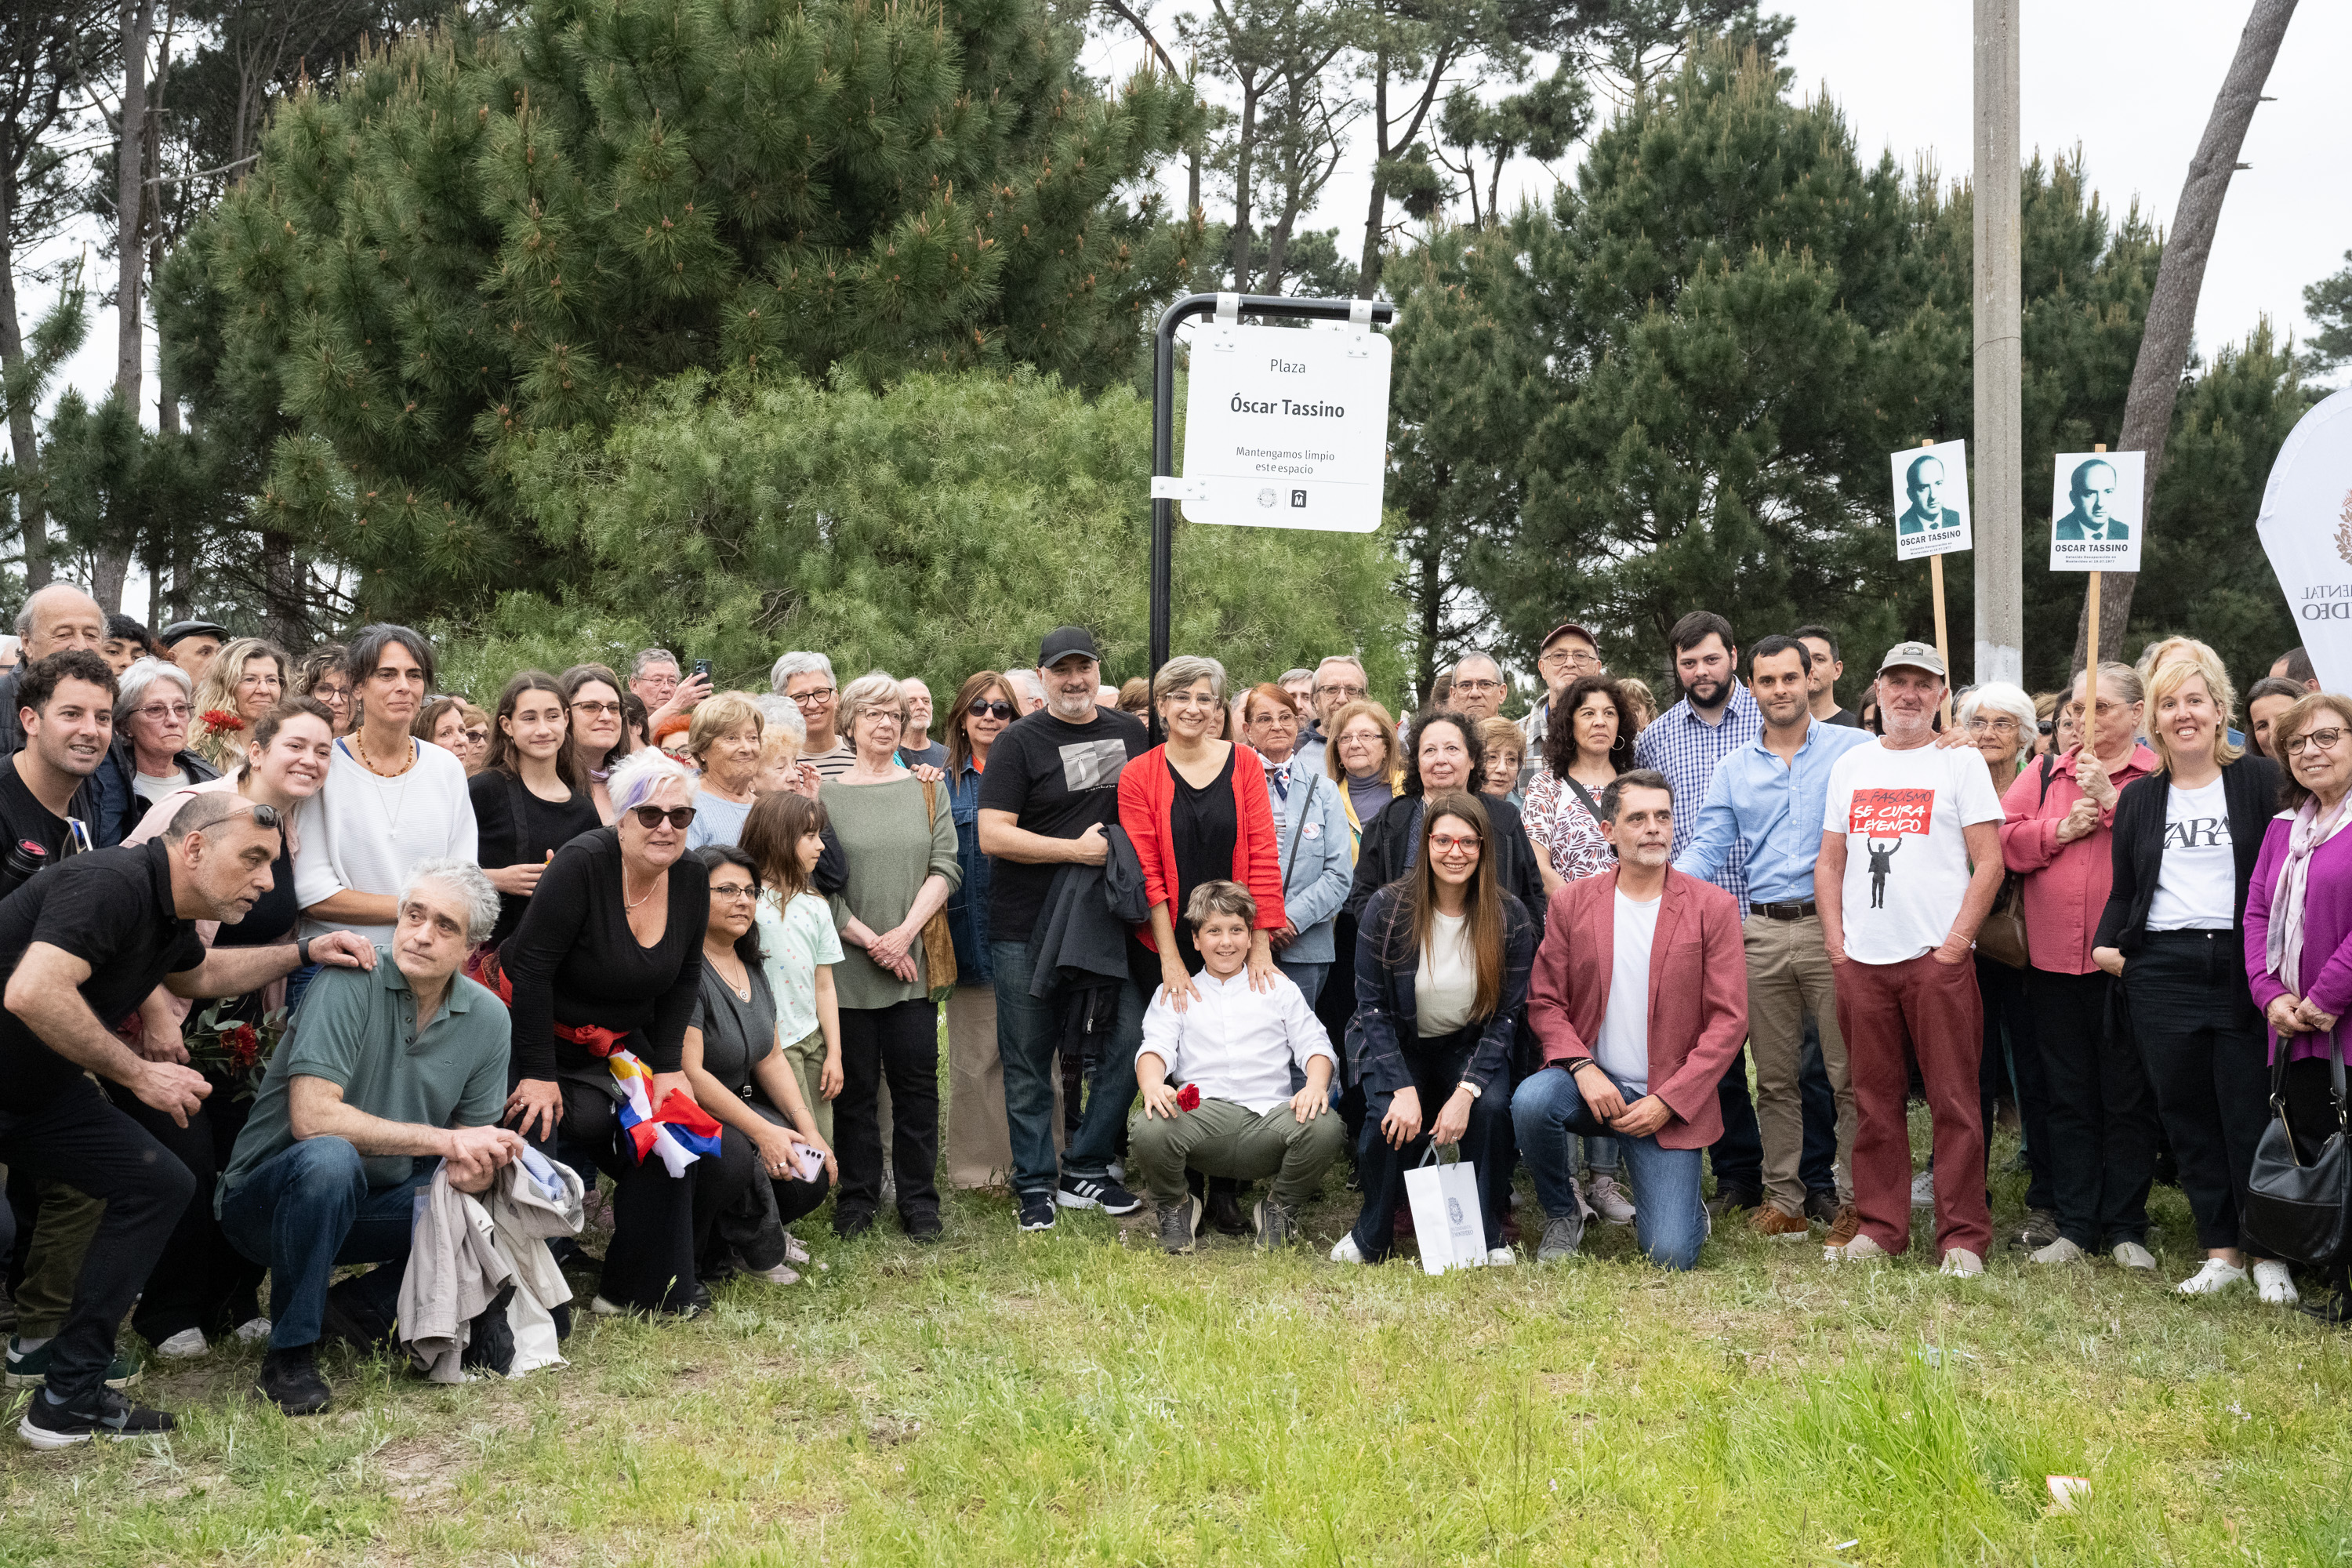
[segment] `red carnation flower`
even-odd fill
[[[259,1058],[260,1044],[258,1034],[250,1024],[240,1024],[226,1034],[226,1042],[232,1065],[240,1069],[248,1068],[256,1064]]]
[[[1202,1095],[1196,1084],[1187,1083],[1179,1091],[1176,1100],[1179,1110],[1187,1112],[1196,1110],[1202,1102]]]
[[[205,710],[201,716],[201,722],[209,734],[241,731],[246,728],[246,722],[235,711],[214,709]]]

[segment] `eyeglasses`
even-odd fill
[[[1538,665],[1544,668],[1599,668],[1601,662],[1594,652],[1584,649],[1565,650],[1554,649],[1539,655]]]
[[[2015,719],[2008,717],[1990,718],[1979,716],[1968,721],[1968,731],[1971,733],[1990,733],[2001,735],[2013,735],[2019,731],[2019,723]]]
[[[867,708],[855,717],[868,721],[884,720],[903,725],[907,721],[907,715],[903,710],[877,708]]]
[[[732,900],[755,899],[759,890],[758,886],[732,883],[712,884],[709,889],[711,899]]]
[[[278,689],[282,684],[278,675],[269,673],[258,673],[241,676],[238,682],[239,689],[250,688]]]
[[[184,722],[191,717],[194,710],[190,704],[180,703],[172,705],[152,704],[142,707],[136,710],[138,716],[154,722],[175,721]]]
[[[682,831],[688,827],[697,816],[697,807],[684,806],[667,810],[654,805],[641,805],[632,809],[639,826],[649,831],[657,828],[666,817],[672,828]]]
[[[1433,835],[1429,841],[1433,854],[1443,856],[1473,855],[1478,853],[1482,847],[1481,840],[1475,837],[1458,837],[1447,835]]]
[[[622,710],[622,705],[616,702],[608,702],[582,700],[573,702],[571,706],[572,710],[593,718],[619,714]]]
[[[834,699],[837,689],[830,686],[813,689],[791,696],[789,700],[797,706],[805,707],[821,705]]]
[[[1002,721],[1009,721],[1014,717],[1015,710],[1011,703],[1001,700],[977,700],[969,705],[967,711],[970,716],[975,718],[991,717]]]
[[[1503,689],[1503,685],[1499,680],[1483,679],[1457,679],[1453,682],[1452,689],[1456,692],[1471,692],[1499,691]]]
[[[1336,684],[1318,685],[1312,689],[1314,696],[1319,698],[1325,695],[1332,695],[1349,701],[1361,700],[1369,695],[1368,687],[1358,684]]]
[[[2323,752],[2334,750],[2343,738],[2346,731],[2338,726],[2312,731],[2285,742],[2283,748],[2285,754],[2292,756],[2299,755],[2307,746]]]

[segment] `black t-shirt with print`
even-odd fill
[[[1073,725],[1039,710],[1009,725],[991,750],[980,788],[978,809],[1013,812],[1021,829],[1054,838],[1077,838],[1092,825],[1110,826],[1118,819],[1118,777],[1126,762],[1150,749],[1144,723],[1117,710],[1097,708],[1091,721]],[[1058,866],[992,859],[988,931],[992,941],[1026,942],[1036,924]]]
[[[37,876],[0,903],[0,986],[5,983],[34,942],[47,943],[82,959],[91,970],[78,992],[101,1023],[113,1027],[128,1017],[167,974],[195,969],[206,955],[193,921],[180,919],[174,910],[165,843],[160,838],[134,847],[102,849],[75,856]],[[14,1015],[0,1010],[0,1109],[21,1114],[37,1110],[79,1075],[82,1069],[52,1050]]]
[[[58,865],[75,851],[68,819],[52,813],[20,777],[14,757],[0,762],[0,899],[16,890],[37,869]],[[69,814],[89,827],[96,820],[95,789],[86,781],[69,804]]]

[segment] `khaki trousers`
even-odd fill
[[[1833,974],[1817,915],[1786,922],[1750,913],[1743,923],[1749,1007],[1750,1045],[1756,1069],[1755,1106],[1763,1150],[1763,1181],[1767,1200],[1790,1216],[1802,1215],[1807,1194],[1801,1174],[1803,1131],[1800,1078],[1804,1023],[1810,1014],[1819,1029],[1824,1068],[1836,1102],[1837,1188],[1841,1204],[1853,1201],[1852,1159],[1857,1120],[1845,1043],[1838,1025]]]
[[[1013,1165],[1003,1068],[997,1042],[997,1000],[992,984],[957,984],[945,1009],[948,1034],[949,1090],[945,1182],[950,1186],[962,1189],[1002,1188],[1009,1184]],[[1057,1154],[1066,1145],[1060,1082],[1056,1074],[1053,1139]]]
[[[33,1234],[26,1249],[26,1269],[16,1294],[19,1336],[30,1339],[54,1338],[67,1319],[85,1258],[106,1212],[106,1204],[61,1183],[50,1181],[39,1184],[40,1205]]]
[[[1163,1205],[1181,1203],[1188,1194],[1187,1165],[1206,1175],[1252,1181],[1272,1178],[1270,1195],[1276,1203],[1295,1211],[1315,1197],[1330,1165],[1340,1156],[1346,1132],[1336,1112],[1327,1111],[1302,1124],[1286,1100],[1259,1113],[1230,1100],[1205,1098],[1195,1110],[1169,1118],[1142,1114],[1130,1126],[1130,1152],[1137,1169],[1154,1200]]]

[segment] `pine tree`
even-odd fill
[[[515,478],[542,436],[578,426],[603,429],[656,382],[686,371],[732,369],[875,384],[911,370],[1034,365],[1091,390],[1128,376],[1149,301],[1181,278],[1197,231],[1168,219],[1141,180],[1189,132],[1191,93],[1147,72],[1114,98],[1097,97],[1073,65],[1076,39],[1039,0],[541,0],[512,30],[413,35],[366,58],[331,93],[302,93],[280,108],[256,167],[189,241],[191,274],[158,300],[194,390],[274,443],[255,520],[352,562],[367,613],[459,614],[520,580],[562,588],[577,563],[538,536],[535,500]]]

